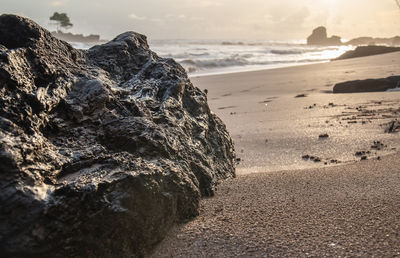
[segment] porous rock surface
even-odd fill
[[[123,257],[142,256],[159,241],[173,224],[198,215],[199,197],[212,195],[218,181],[235,175],[235,156],[232,141],[222,121],[210,111],[205,94],[191,84],[183,68],[171,59],[160,58],[149,49],[145,36],[132,32],[123,33],[107,44],[96,46],[86,51],[73,49],[69,44],[54,38],[51,34],[29,19],[13,15],[0,15],[0,256],[48,256]]]

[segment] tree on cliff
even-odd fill
[[[70,22],[70,18],[69,18],[66,13],[62,13],[54,12],[54,14],[49,18],[51,21],[55,21],[57,25],[57,30],[61,29],[59,27],[67,29],[72,27],[74,25]]]

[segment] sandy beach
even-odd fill
[[[400,53],[387,54],[318,64],[259,71],[197,77],[190,78],[194,85],[208,92],[208,101],[211,108],[225,123],[234,141],[238,159],[237,178],[223,183],[214,197],[202,200],[202,210],[199,217],[174,229],[155,251],[153,257],[264,256],[400,256],[399,216],[400,193],[398,187],[400,182],[399,159],[400,138],[398,133],[385,133],[386,124],[400,116],[400,92],[333,94],[332,89],[335,83],[351,80],[384,77],[398,74],[400,66]]]
[[[385,157],[380,161],[370,161],[360,162],[349,165],[318,169],[294,170],[246,175],[241,175],[237,178],[223,183],[215,197],[203,200],[200,216],[194,220],[173,229],[152,257],[323,257],[329,256],[338,257],[398,257],[400,253],[400,219],[399,162],[399,155]]]
[[[331,94],[335,83],[351,80],[384,77],[395,75],[400,69],[400,53],[389,54],[318,64],[260,71],[190,78],[194,85],[208,91],[208,101],[211,108],[225,123],[235,143],[237,156],[240,160],[237,173],[261,172],[315,167],[340,163],[361,159],[353,154],[359,151],[369,151],[374,141],[381,141],[386,147],[372,153],[369,157],[375,157],[396,152],[395,148],[400,147],[400,139],[397,135],[384,133],[384,129],[381,125],[399,116],[390,109],[400,109],[400,92],[393,92],[346,94]],[[309,162],[302,159],[304,155],[318,156],[322,162]],[[328,134],[329,138],[319,139],[320,134]]]

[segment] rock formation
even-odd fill
[[[359,46],[360,45],[376,45],[376,44],[380,45],[384,45],[395,46],[400,45],[400,37],[398,36],[394,36],[396,37],[388,38],[382,38],[364,37],[360,37],[352,39],[345,43],[347,45]]]
[[[355,49],[356,50],[351,50],[346,52],[334,60],[350,59],[351,58],[363,57],[367,56],[376,55],[394,52],[400,51],[400,47],[377,46],[360,46]]]
[[[355,46],[366,45],[379,45],[396,46],[400,45],[400,36],[396,36],[391,38],[382,38],[364,37],[360,37],[352,39],[344,43],[341,42],[341,37],[337,36],[331,36],[329,39],[327,36],[327,31],[325,27],[321,26],[313,30],[312,34],[307,38],[307,44],[310,45],[334,46],[341,45],[351,45]]]
[[[307,38],[307,44],[310,45],[321,45],[325,46],[336,45],[342,45],[341,38],[337,36],[327,37],[327,31],[325,27],[320,26],[320,27],[317,28],[313,30],[312,34]]]
[[[391,77],[375,79],[349,81],[336,84],[333,89],[333,93],[346,93],[367,92],[373,92],[386,91],[400,86],[400,76],[391,76]]]
[[[235,176],[235,156],[232,141],[222,121],[210,111],[205,94],[191,84],[183,68],[173,60],[159,57],[149,49],[145,36],[132,32],[124,33],[108,43],[94,47],[87,51],[74,50],[68,43],[59,40],[29,19],[11,15],[0,15],[0,253],[2,257],[19,256],[62,257],[123,257],[142,256],[162,238],[173,224],[194,217],[199,213],[199,197],[212,195],[219,180]]]

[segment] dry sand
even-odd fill
[[[237,155],[240,159],[237,178],[223,183],[213,198],[203,199],[200,217],[174,229],[155,251],[154,257],[174,257],[297,256],[400,256],[400,155],[398,151],[400,140],[399,134],[384,133],[384,124],[400,116],[400,92],[336,94],[330,92],[335,83],[349,80],[385,77],[398,74],[400,70],[400,52],[383,55],[288,68],[192,78],[193,84],[208,91],[209,105],[225,122],[235,142]],[[322,161],[316,162],[301,157],[305,155],[317,157]],[[355,153],[363,150],[368,160],[358,161],[362,158]],[[328,138],[319,138],[320,134],[328,134]],[[300,93],[306,96],[296,98]]]

